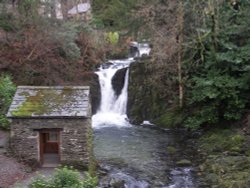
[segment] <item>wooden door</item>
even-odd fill
[[[40,142],[40,163],[43,164],[44,162],[44,155],[47,154],[58,154],[59,156],[59,141],[60,133],[61,132],[52,130],[50,131],[40,131],[39,135],[40,139],[39,138]]]
[[[59,133],[57,132],[47,132],[49,133],[44,133],[45,142],[44,143],[44,153],[59,153]]]

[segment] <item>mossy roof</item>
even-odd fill
[[[88,86],[61,86],[53,87],[31,86],[19,86],[16,92],[11,105],[7,114],[7,117],[12,118],[31,118],[48,117],[52,118],[61,117],[77,118],[82,117],[91,117],[90,111],[89,88]]]

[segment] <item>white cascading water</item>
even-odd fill
[[[96,74],[99,76],[99,80],[101,92],[101,100],[100,107],[97,114],[93,115],[92,120],[92,124],[93,128],[101,128],[111,126],[122,127],[126,127],[131,126],[128,121],[127,114],[126,115],[127,105],[128,86],[129,76],[129,65],[135,60],[132,58],[121,60],[110,60],[108,64],[101,66]],[[124,84],[120,95],[116,96],[115,92],[112,85],[112,79],[116,72],[123,68],[128,68],[125,75]],[[144,54],[149,55],[150,48],[146,46],[141,47],[141,49],[139,44],[138,49],[140,53],[140,56]]]

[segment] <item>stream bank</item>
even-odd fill
[[[159,80],[155,80],[157,72],[157,67],[152,67],[153,60],[149,58],[144,58],[138,59],[130,65],[130,73],[128,91],[128,103],[127,114],[129,118],[131,123],[136,124],[141,124],[144,120],[148,120],[152,122],[158,118],[165,113],[166,109],[172,106],[177,95],[177,83],[168,79],[170,79],[170,73],[166,72],[165,76]]]
[[[214,129],[204,133],[202,135],[197,142],[199,152],[203,160],[199,166],[199,172],[198,174],[203,183],[209,187],[220,188],[250,188],[250,126],[250,120],[247,125],[242,126],[238,127],[232,127],[221,129]]]

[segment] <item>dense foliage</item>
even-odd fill
[[[112,30],[115,30],[128,29],[128,31],[131,26],[132,28],[136,20],[132,17],[133,7],[134,9],[139,2],[139,0],[129,0],[125,1],[121,0],[94,0],[93,3],[94,18],[95,17],[94,23],[100,28],[108,28]]]
[[[79,172],[75,170],[72,168],[66,167],[62,167],[64,168],[56,169],[55,173],[53,177],[48,178],[41,176],[35,179],[29,186],[31,188],[71,188],[69,187],[76,188],[97,188],[97,179],[96,177],[92,177],[88,174],[85,174],[85,178],[82,178]]]
[[[0,71],[10,73],[17,84],[32,85],[78,84],[83,82],[85,77],[84,72],[93,70],[97,64],[101,63],[104,56],[105,48],[104,46],[99,44],[101,40],[93,31],[90,27],[81,22],[72,20],[68,21],[53,20],[53,19],[40,16],[38,19],[27,19],[22,17],[18,18],[16,16],[9,13],[2,13],[0,17]]]
[[[210,12],[207,12],[206,19],[206,27],[200,28],[199,29],[204,31],[202,40],[196,43],[198,51],[197,49],[193,62],[188,65],[190,69],[187,89],[190,94],[188,99],[190,108],[193,108],[193,115],[187,121],[187,125],[193,129],[205,124],[215,124],[224,120],[237,120],[241,118],[242,114],[249,104],[250,82],[250,19],[250,2],[242,0],[233,4],[227,1],[223,1]]]
[[[5,115],[6,115],[7,111],[12,100],[12,98],[15,92],[16,88],[16,87],[11,80],[11,77],[7,75],[4,75],[0,76],[0,128],[2,128],[7,129],[9,125],[9,122]]]

